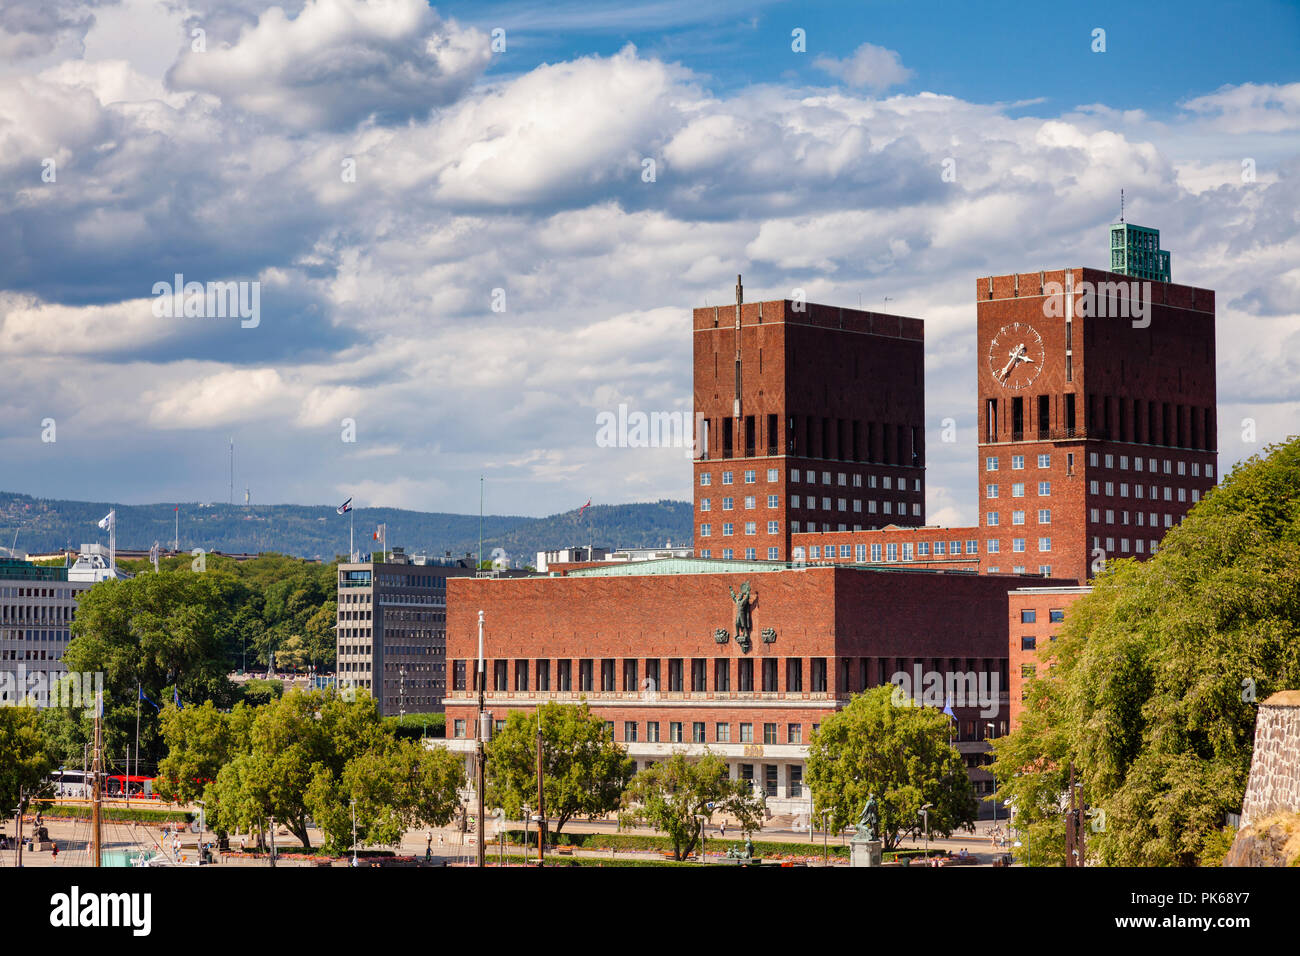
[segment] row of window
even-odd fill
[[[747,484],[757,483],[757,470],[749,469],[742,472],[743,482]],[[734,484],[734,471],[722,471],[721,476],[721,485],[728,486]],[[699,476],[699,486],[712,486],[712,472],[701,472]],[[779,481],[779,469],[771,468],[766,470],[766,481],[771,482]]]
[[[1052,519],[1051,509],[1037,509],[1037,523],[1041,525],[1050,524]],[[1014,510],[1011,514],[1011,525],[1024,525],[1026,521],[1026,512],[1022,510]],[[1000,512],[986,512],[985,526],[995,527],[1000,525]]]
[[[838,486],[846,486],[851,477],[853,487],[863,487],[862,475],[839,472],[835,475]],[[879,476],[880,486],[886,490],[893,490],[895,487],[893,475]],[[818,472],[809,468],[803,473],[806,484],[818,484]],[[832,485],[832,472],[822,470],[820,483],[824,485]],[[907,491],[907,478],[898,475],[895,488],[900,491]],[[867,488],[877,488],[878,476],[870,473],[867,477]],[[796,468],[791,470],[791,484],[800,483],[801,470]],[[912,491],[921,492],[921,480],[914,477]]]
[[[1089,452],[1089,467],[1104,467],[1108,469],[1114,469],[1117,458],[1119,470],[1129,470],[1130,460],[1128,455],[1101,454],[1097,452]],[[1187,475],[1189,463],[1181,460],[1175,462],[1169,459],[1163,459],[1163,473],[1167,475],[1175,472],[1180,476]],[[1145,471],[1155,475],[1161,462],[1155,458],[1147,458]],[[1142,473],[1144,459],[1140,456],[1134,456],[1132,460],[1132,470]],[[1194,477],[1200,477],[1202,468],[1200,462],[1190,462],[1190,474]],[[1214,478],[1214,465],[1207,463],[1204,467],[1204,478]]]
[[[1049,609],[1048,614],[1050,623],[1062,623],[1065,619],[1065,613],[1064,609]],[[1036,619],[1037,613],[1036,609],[1021,609],[1021,623],[1036,623]]]
[[[1025,466],[1026,455],[1011,455],[1010,460],[1011,470],[1023,470]],[[1051,468],[1051,455],[1047,453],[1037,455],[1037,467],[1041,469]],[[1000,458],[996,456],[988,456],[986,460],[986,471],[999,471]]]
[[[1119,541],[1119,553],[1124,554],[1132,553],[1137,554],[1144,554],[1144,544],[1149,544],[1149,554],[1153,555],[1157,553],[1158,545],[1158,540],[1152,539],[1145,543],[1143,539],[1133,539],[1132,548],[1130,552],[1130,539],[1122,537]],[[1104,549],[1106,553],[1116,553],[1115,537],[1105,537],[1104,542]],[[1098,536],[1093,536],[1093,550],[1102,549],[1102,538]]]
[[[743,507],[748,511],[756,508],[757,497],[752,495],[743,497]],[[722,510],[735,510],[735,497],[722,497],[721,502]],[[779,508],[779,495],[768,495],[767,500],[767,508]],[[711,498],[701,498],[699,507],[700,511],[711,511]]]
[[[1026,549],[1026,538],[1012,538],[1011,543],[1011,552],[1016,553],[1023,553]],[[1039,537],[1037,550],[1044,553],[1052,551],[1052,539],[1048,537]],[[996,554],[1000,552],[1000,539],[987,539],[986,544],[986,554]]]
[[[1163,486],[1134,484],[1132,490],[1134,499],[1143,499],[1149,486],[1149,500],[1156,501],[1161,500],[1161,490],[1165,501],[1174,501],[1175,493],[1178,502],[1187,502],[1189,489],[1182,487]],[[1107,481],[1090,480],[1089,492],[1093,495],[1115,496],[1115,483]],[[1128,483],[1122,482],[1118,483],[1119,497],[1129,497],[1130,488]],[[1190,499],[1192,503],[1200,502],[1200,489],[1190,489]]]
[[[1052,494],[1051,481],[1038,481],[1037,486],[1037,494],[1041,497],[1048,497]],[[1011,485],[1011,497],[1026,497],[1026,483],[1018,482]],[[1000,495],[1000,486],[996,483],[988,483],[986,487],[986,499],[997,499]]]
[[[586,691],[654,693],[658,691],[727,692],[732,691],[732,658],[712,659],[712,684],[710,688],[709,658],[625,659],[607,659],[577,659],[564,659],[512,660],[500,659],[492,661],[491,688],[495,691]],[[804,688],[804,658],[762,658],[757,668],[753,658],[735,661],[735,690],[741,692],[802,692]],[[825,692],[827,688],[827,658],[808,658],[808,691]],[[466,691],[470,661],[453,660],[453,690]],[[785,679],[783,686],[778,682],[783,669]]]
[[[743,535],[757,535],[758,522],[745,522]],[[712,536],[712,525],[708,523],[701,523],[699,533],[700,537],[705,538]],[[735,532],[733,523],[726,522],[721,525],[721,536],[732,536]],[[767,534],[779,534],[779,522],[774,520],[766,523]]]
[[[1036,573],[1048,577],[1052,576],[1052,565],[1038,565]],[[1014,566],[1010,569],[1012,574],[1022,575],[1027,573],[1027,566]],[[989,566],[986,571],[990,574],[999,574],[1001,570],[999,566]]]
[[[1146,522],[1149,515],[1149,526],[1155,528],[1160,526],[1158,520],[1160,516],[1156,513],[1145,513],[1140,511],[1135,513],[1135,524],[1140,527],[1147,526]],[[1094,508],[1090,510],[1090,519],[1092,523],[1097,524],[1102,523],[1103,510]],[[1110,524],[1116,524],[1116,512],[1112,509],[1104,509],[1105,523]],[[1126,510],[1120,510],[1118,524],[1125,525],[1129,524],[1130,513]],[[1163,517],[1163,527],[1168,528],[1172,527],[1173,521],[1173,515],[1166,513]]]
[[[807,548],[807,560],[851,559],[860,562],[903,562],[962,554],[962,541],[896,542],[864,544],[812,545]],[[978,554],[978,540],[967,540],[965,544],[965,554]],[[804,560],[804,546],[793,547],[794,561]]]
[[[882,489],[907,491],[907,477],[885,475],[868,474],[866,488],[876,488],[878,480]],[[863,487],[863,475],[822,471],[820,484],[831,485]],[[818,471],[811,469],[803,470],[795,468],[790,473],[791,484],[801,483],[818,484]],[[749,468],[741,473],[743,484],[756,484],[758,471]],[[735,484],[735,473],[731,471],[721,471],[719,480],[724,487]],[[701,471],[699,475],[699,485],[703,487],[713,486],[713,473]],[[779,468],[766,469],[766,482],[779,482]],[[911,491],[921,492],[921,478],[913,478]]]
[[[757,548],[749,547],[743,550],[743,560],[759,560]],[[779,560],[780,548],[773,546],[766,549],[766,560],[774,561]],[[719,557],[724,560],[735,560],[735,548],[723,548]],[[700,550],[700,557],[704,559],[711,559],[713,550],[705,548]]]
[[[845,511],[849,510],[849,499],[842,498],[834,499],[835,506],[831,497],[821,497],[820,510],[834,510]],[[791,497],[791,508],[803,508],[810,510],[818,510],[818,500],[816,496],[807,496],[802,499],[798,494]],[[907,515],[908,502],[893,502],[886,500],[879,504],[882,514],[892,514],[896,504],[898,515]],[[868,499],[867,513],[877,513],[878,503],[876,499]],[[852,511],[859,514],[863,511],[861,499],[852,499]],[[920,503],[911,503],[912,514],[920,516]]]

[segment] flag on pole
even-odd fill
[[[386,543],[386,524],[380,524],[377,528],[373,535],[373,540]]]
[[[337,514],[342,515],[352,511],[352,506],[351,508],[352,497],[349,497],[345,502],[336,509]]]
[[[590,497],[587,502],[579,509],[579,518],[581,518],[586,508],[590,507],[591,503]]]
[[[138,699],[150,703],[151,706],[154,706],[156,711],[160,709],[159,705],[153,702],[148,696],[144,694],[141,687],[138,691]]]
[[[178,689],[174,687],[173,696],[175,705],[178,710],[184,708],[179,698]]]
[[[112,530],[115,525],[115,509],[113,509],[102,519],[98,523],[98,527],[105,530]]]

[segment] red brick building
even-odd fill
[[[1084,581],[1108,558],[1148,557],[1163,536],[1215,483],[1217,460],[1214,292],[1167,282],[1136,282],[1121,274],[1080,268],[984,278],[977,281],[979,431],[978,490],[987,569],[1040,571]]]
[[[1012,729],[1018,724],[1024,704],[1026,682],[1037,676],[1038,668],[1045,666],[1040,656],[1057,638],[1073,603],[1092,591],[1088,586],[1064,587],[1035,586],[1013,589],[1008,594],[1007,627],[1010,638],[1008,648],[1008,676],[1009,717]]]
[[[695,470],[695,555],[705,558],[789,561],[791,536],[810,530],[829,532],[924,523],[924,331],[919,319],[785,300],[741,304],[739,282],[736,305],[694,310],[694,406],[700,434]]]
[[[1216,481],[1214,294],[1207,290],[1080,268],[979,279],[976,284],[978,526],[946,529],[925,525],[923,332],[921,320],[784,300],[741,303],[693,311],[694,385],[700,455],[694,463],[695,558],[587,567],[556,577],[515,580],[458,579],[448,583],[448,747],[470,754],[476,706],[472,676],[480,608],[487,619],[488,705],[496,717],[546,701],[587,699],[640,766],[680,749],[697,753],[705,746],[724,755],[734,776],[754,779],[776,812],[807,813],[803,774],[806,742],[819,722],[863,688],[895,681],[932,706],[954,703],[954,737],[979,791],[989,793],[984,738],[1005,732],[1021,699],[1023,675],[1089,577],[1110,557],[1145,557]],[[751,648],[738,646],[731,594],[747,580],[756,593]]]
[[[540,702],[585,700],[610,724],[613,736],[642,767],[679,749],[707,747],[725,758],[733,775],[761,786],[774,813],[806,814],[808,797],[803,781],[806,745],[815,726],[858,691],[890,682],[902,674],[920,703],[953,705],[953,743],[965,754],[977,788],[986,793],[992,785],[983,767],[986,736],[1007,731],[1006,581],[997,577],[915,570],[818,567],[794,569],[779,563],[678,559],[570,571],[566,576],[513,579],[455,579],[448,582],[448,694],[446,701],[448,747],[471,754],[477,704],[474,682],[478,610],[484,610],[487,707],[500,722],[508,710],[533,708]],[[738,641],[732,597],[747,581],[751,588],[752,639],[747,651]],[[938,682],[937,696],[923,697],[927,680]]]

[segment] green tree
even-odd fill
[[[545,808],[548,818],[555,819],[557,835],[568,820],[578,815],[592,819],[617,809],[622,792],[632,774],[634,765],[622,747],[615,743],[602,718],[592,715],[587,704],[572,705],[549,702],[541,708]],[[537,792],[536,759],[537,713],[510,711],[503,728],[487,745],[485,801],[491,806],[499,806],[517,819],[524,804],[534,806]]]
[[[178,709],[171,705],[165,707],[161,716],[161,733],[168,755],[159,763],[155,790],[166,799],[188,804],[201,797],[208,783],[215,781],[222,767],[237,755],[236,747],[245,742],[238,738],[235,729],[241,722],[242,711],[248,709],[243,702],[236,704],[234,714],[222,713],[209,701],[201,705]]]
[[[762,827],[764,800],[755,794],[749,781],[729,779],[726,761],[706,749],[701,758],[693,759],[680,752],[674,752],[667,760],[657,762],[636,774],[623,796],[623,812],[619,818],[626,823],[646,823],[667,835],[672,842],[675,859],[680,861],[694,851],[702,832],[701,818],[707,819],[714,812],[729,813],[735,817],[746,835]]]
[[[830,825],[837,830],[856,821],[870,794],[875,793],[879,807],[881,836],[886,850],[896,848],[904,835],[921,827],[920,808],[929,803],[929,830],[946,837],[958,828],[974,826],[976,801],[961,755],[950,743],[950,718],[936,709],[917,706],[899,706],[894,703],[895,686],[886,684],[854,696],[846,707],[824,719],[810,742],[806,768],[817,811],[830,810]]]
[[[23,706],[2,706],[0,710],[0,814],[9,814],[18,804],[20,792],[30,796],[43,790],[42,783],[56,764],[55,756],[42,730],[39,712],[34,708]]]
[[[462,758],[442,748],[428,749],[413,741],[389,739],[349,760],[340,777],[326,769],[314,776],[305,800],[317,825],[326,833],[327,848],[339,853],[351,845],[354,819],[358,845],[397,843],[407,830],[420,826],[442,826],[450,822],[459,806],[459,791],[464,782]]]
[[[293,691],[276,701],[258,708],[247,734],[247,748],[221,769],[212,788],[212,803],[216,809],[216,828],[227,831],[237,826],[262,826],[269,817],[284,823],[304,847],[310,847],[307,819],[310,813],[308,795],[317,776],[341,778],[350,759],[371,749],[382,747],[393,738],[382,729],[375,700],[363,692],[353,701],[316,691]]]
[[[1083,798],[1094,811],[1087,849],[1093,862],[1124,866],[1192,865],[1215,854],[1227,813],[1239,811],[1249,770],[1258,700],[1300,683],[1300,438],[1292,438],[1241,464],[1165,535],[1158,553],[1144,562],[1116,560],[1094,582],[1093,592],[1075,603],[1049,655],[1055,671],[1030,683],[1025,719],[1015,731],[995,744],[994,772],[1008,795],[1045,825],[1060,802],[1064,769],[1073,761]]]
[[[103,737],[105,751],[114,761],[136,742],[137,703],[140,715],[140,757],[148,764],[160,759],[164,748],[159,732],[159,712],[153,705],[139,701],[138,688],[158,706],[177,695],[185,704],[211,700],[219,707],[229,707],[237,695],[227,676],[229,664],[221,631],[236,606],[247,597],[247,589],[231,576],[215,571],[196,573],[187,570],[167,573],[146,573],[129,580],[108,580],[95,585],[80,600],[64,660],[70,672],[103,673],[104,697]],[[84,744],[91,739],[91,720],[87,711],[53,707],[47,720],[51,736],[60,743],[62,759],[81,761]]]

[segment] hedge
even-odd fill
[[[196,815],[188,811],[135,808],[106,807],[101,810],[102,819],[106,821],[166,824],[171,823],[191,823]],[[44,819],[92,819],[92,807],[78,805],[56,805],[43,812]]]

